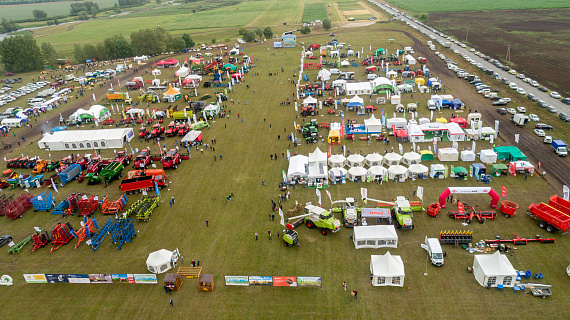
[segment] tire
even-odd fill
[[[175,164],[174,167],[174,169],[177,169],[177,164]]]
[[[554,232],[555,230],[555,228],[553,226],[549,225],[546,226],[546,231],[550,233]]]
[[[546,227],[546,223],[544,221],[540,221],[539,223],[539,227],[544,229]]]
[[[321,229],[321,234],[324,236],[326,236],[328,232],[327,233],[327,229]]]
[[[309,221],[306,223],[307,227],[312,229],[314,226],[314,224],[310,221]]]

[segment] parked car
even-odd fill
[[[528,92],[527,97],[530,101],[534,101],[533,102],[538,100],[538,99],[534,94],[530,93],[529,94]]]
[[[539,87],[538,86],[538,90],[542,92],[546,92],[549,90],[545,87],[541,87],[543,86]]]
[[[561,96],[558,92],[554,91],[550,93],[550,96],[556,99],[560,99],[561,97]]]
[[[541,129],[534,129],[534,133],[540,137],[544,137],[546,135],[544,131]]]
[[[537,81],[533,80],[530,82],[531,86],[536,87],[540,86],[539,85],[539,83]]]
[[[4,235],[0,237],[0,247],[2,247],[7,244],[11,242],[12,240],[12,236],[8,235]]]
[[[567,104],[569,104],[570,106],[570,98],[564,98],[560,100],[562,101],[560,102]]]
[[[521,73],[522,74],[518,74],[517,73],[516,78],[520,79],[524,79],[525,77],[525,75]]]
[[[516,114],[516,110],[513,108],[507,108],[507,111],[508,113],[513,115]]]
[[[520,113],[526,113],[526,108],[522,106],[520,106],[515,109]]]
[[[543,100],[538,100],[537,103],[537,105],[543,108],[544,108],[548,107],[548,103],[547,103]]]
[[[546,107],[547,111],[548,111],[552,113],[556,113],[558,112],[557,109],[551,106],[547,106],[549,107]]]
[[[507,97],[503,98],[501,98],[501,101],[504,101],[508,103],[511,102],[511,99]]]
[[[564,113],[560,113],[559,116],[560,119],[566,122],[569,122],[570,120],[570,116],[568,116],[568,115]]]
[[[525,95],[526,93],[526,91],[522,88],[520,87],[516,89],[517,93],[522,94],[520,95]]]
[[[499,100],[492,103],[493,106],[506,106],[507,104],[507,102],[502,100],[502,99]]]
[[[550,125],[542,123],[539,123],[535,125],[536,130],[537,129],[547,130],[551,130],[554,128]]]
[[[507,110],[504,108],[497,108],[496,111],[501,115],[505,115],[507,114]]]
[[[539,117],[535,114],[529,114],[529,119],[532,121],[536,122],[540,121]]]

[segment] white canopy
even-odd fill
[[[413,164],[408,167],[408,169],[409,173],[414,174],[424,174],[427,176],[429,170],[427,166],[420,164]]]
[[[150,73],[154,76],[162,75],[161,74],[161,70],[157,69],[155,69]]]
[[[432,178],[439,177],[443,178],[446,170],[445,166],[441,164],[431,164],[430,167],[430,177]]]
[[[387,174],[387,170],[385,167],[379,166],[371,166],[367,171],[367,176],[372,176],[373,180],[377,180],[381,178],[379,177],[383,177]]]
[[[475,161],[476,158],[475,153],[470,150],[463,150],[462,152],[461,150],[461,155],[460,157],[462,161],[468,161],[470,162]]]
[[[385,164],[389,166],[394,165],[399,165],[402,159],[402,156],[396,153],[394,153],[392,152],[385,155],[383,159],[383,164]]]
[[[101,121],[111,117],[111,112],[105,107],[101,105],[93,105],[89,110],[89,111],[94,117],[96,121]]]
[[[456,149],[452,148],[441,148],[439,149],[438,150],[438,159],[441,161],[458,161],[459,159],[459,153]]]
[[[403,164],[410,165],[416,164],[421,162],[421,155],[415,152],[408,152],[403,155],[402,162]]]
[[[326,81],[330,80],[331,74],[329,70],[322,68],[318,73],[318,77],[319,77],[321,81]]]
[[[351,154],[346,158],[349,167],[363,167],[365,158],[359,154]]]
[[[288,170],[287,175],[287,180],[291,180],[296,177],[301,178],[308,178],[308,157],[303,155],[297,155],[290,158]]]
[[[145,113],[144,109],[134,108],[131,109],[126,112],[126,113],[130,115],[137,114],[143,114]]]
[[[346,165],[346,159],[344,156],[340,155],[330,155],[332,156],[328,158],[328,162],[329,164],[332,168],[343,167]]]
[[[180,69],[175,72],[176,76],[182,78],[186,77],[190,72],[190,69],[186,67],[181,67]]]
[[[365,158],[365,165],[366,163],[369,167],[376,166],[380,166],[384,157],[378,153],[370,153],[372,154],[368,154]]]
[[[516,271],[508,259],[505,255],[501,255],[499,251],[497,251],[493,254],[489,255],[474,255],[473,272],[476,280],[482,286],[486,286],[497,287],[497,285],[501,284],[505,287],[514,287],[517,275]]]
[[[405,167],[401,165],[392,165],[388,168],[389,178],[390,179],[395,179],[395,177],[398,177],[400,179],[404,179],[407,177],[408,169]]]
[[[314,152],[309,154],[309,163],[314,162],[320,162],[325,164],[326,166],[327,159],[327,155],[324,153],[317,147]]]
[[[367,132],[371,133],[375,133],[382,132],[382,124],[380,120],[380,119],[375,118],[373,113],[369,119],[364,119],[364,122]]]
[[[174,267],[179,255],[177,248],[175,251],[171,251],[164,249],[160,249],[160,250],[150,253],[146,261],[147,269],[151,272],[157,274],[163,273]]]
[[[352,103],[358,103],[362,104],[364,103],[364,99],[359,97],[360,96],[356,95],[350,99],[349,102]]]
[[[374,225],[372,226],[354,226],[354,232],[353,241],[356,249],[363,248],[382,248],[386,247],[391,248],[397,248],[398,237],[394,225]]]
[[[69,130],[50,133],[46,133],[38,143],[39,148],[42,149],[46,148],[53,151],[70,150],[89,150],[98,149],[121,148],[134,137],[134,133],[132,128],[123,128],[121,129],[110,129],[88,130]]]
[[[350,64],[350,62],[346,60],[342,60],[344,61],[341,61],[340,65],[343,66],[349,66]]]
[[[303,100],[303,105],[311,104],[315,104],[319,101],[311,96],[310,96],[308,97],[307,98]]]
[[[342,181],[344,176],[345,179],[347,175],[347,170],[341,167],[334,167],[329,170],[329,176],[331,179],[332,180],[333,178],[333,176],[336,181]]]
[[[497,161],[497,154],[491,149],[484,149],[486,150],[481,150],[480,154],[480,158],[483,163],[496,163]]]
[[[377,286],[398,286],[403,287],[405,274],[404,265],[400,256],[395,255],[393,256],[389,251],[384,255],[371,255],[370,264],[370,271],[372,275],[372,285]]]
[[[366,179],[367,170],[365,168],[361,167],[351,167],[348,171],[348,172],[347,176],[349,180],[354,181],[358,179],[361,181],[365,181]]]

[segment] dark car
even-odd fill
[[[490,100],[494,100],[493,101],[502,99],[502,98],[498,96],[493,96],[495,97],[490,97]]]
[[[527,98],[532,101],[537,101],[538,98],[534,95],[534,94],[531,93],[527,94]]]
[[[499,114],[504,115],[508,114],[507,113],[507,110],[504,108],[497,108],[496,110]]]
[[[543,123],[539,123],[535,125],[536,130],[537,129],[547,130],[551,130],[554,128],[550,125],[548,125]]]
[[[542,92],[546,92],[549,90],[545,87],[538,87],[538,90]]]
[[[543,100],[538,100],[537,103],[537,105],[543,108],[544,108],[548,107],[548,103],[547,103]]]
[[[12,240],[12,236],[8,235],[4,235],[0,237],[0,247],[2,247],[7,244],[11,242]]]
[[[559,116],[560,119],[566,122],[569,122],[570,120],[570,116],[568,116],[568,115],[564,113],[560,113]]]
[[[507,105],[507,102],[505,101],[496,101],[491,104],[494,106],[503,106]]]
[[[562,101],[561,102],[565,103],[566,104],[570,104],[570,98],[564,98],[560,100]]]

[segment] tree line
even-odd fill
[[[263,37],[267,39],[271,39],[273,36],[273,32],[271,28],[272,27],[266,27],[264,28],[258,27],[254,29],[249,29],[244,26],[243,26],[238,29],[239,36],[240,35],[241,36],[243,40],[247,42],[251,42],[258,38],[262,38]]]

